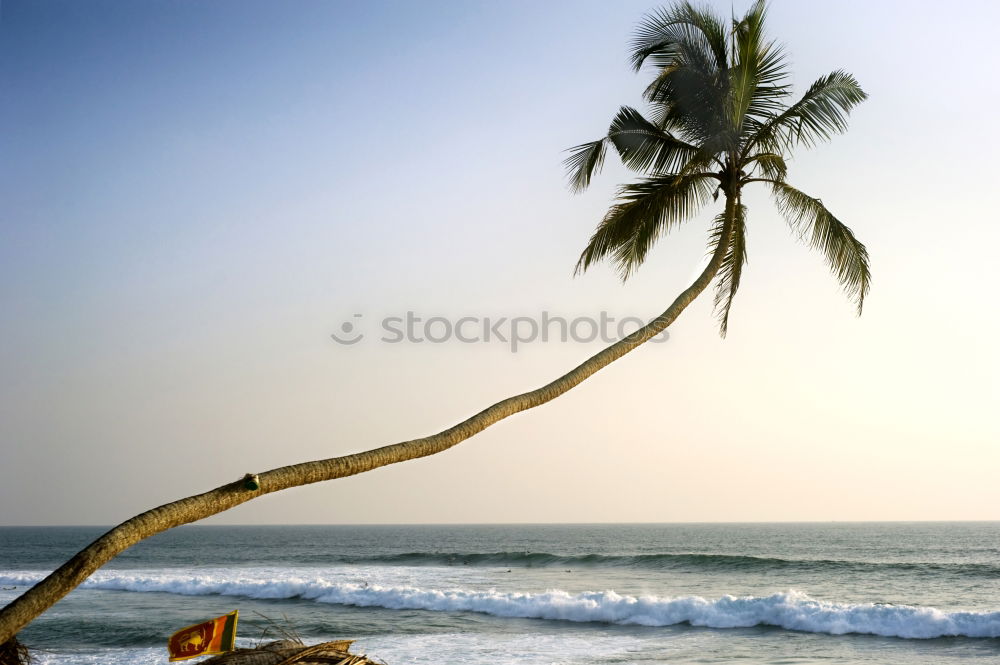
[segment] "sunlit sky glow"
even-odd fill
[[[276,466],[352,452],[433,433],[504,397],[548,382],[600,348],[599,344],[534,342],[513,353],[503,344],[385,344],[376,339],[380,319],[413,311],[423,316],[654,316],[685,286],[704,256],[709,210],[663,240],[636,277],[623,285],[607,265],[573,278],[575,260],[626,172],[613,160],[586,194],[569,194],[561,165],[567,147],[599,137],[621,104],[639,105],[648,74],[632,74],[626,56],[631,30],[652,4],[636,2],[169,2],[6,0],[0,19],[0,524],[113,524],[153,506]],[[725,341],[718,337],[708,294],[684,313],[665,344],[646,345],[549,405],[514,417],[444,454],[339,481],[264,497],[213,519],[216,523],[529,522],[999,519],[997,258],[1000,235],[993,189],[1000,180],[995,32],[1000,13],[993,2],[775,2],[770,8],[770,32],[790,50],[797,91],[837,67],[852,72],[871,96],[852,116],[850,132],[791,160],[789,182],[822,199],[868,245],[875,280],[864,315],[857,319],[818,255],[796,241],[762,191],[749,194],[749,263]],[[329,338],[348,320],[367,338],[344,347]]]

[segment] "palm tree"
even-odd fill
[[[618,202],[607,212],[578,260],[578,273],[604,258],[612,261],[626,280],[645,259],[654,240],[698,211],[709,199],[724,195],[725,208],[715,219],[709,231],[710,264],[696,285],[717,277],[715,301],[722,336],[726,335],[730,310],[746,260],[746,208],[742,202],[743,187],[756,182],[769,186],[777,205],[797,235],[819,249],[860,313],[871,282],[867,249],[820,201],[787,184],[784,153],[800,144],[810,146],[845,129],[848,112],[867,97],[852,75],[838,70],[817,80],[796,103],[785,104],[790,92],[785,52],[764,36],[765,3],[760,0],[740,19],[727,22],[686,2],[649,14],[640,24],[633,45],[631,61],[636,71],[649,62],[657,73],[643,94],[651,108],[650,120],[631,107],[622,107],[602,139],[575,147],[567,161],[574,190],[584,190],[604,161],[607,145],[613,146],[626,166],[647,176],[638,182],[621,187]]]
[[[713,280],[717,280],[716,303],[724,333],[745,260],[746,210],[741,201],[743,187],[754,182],[768,185],[793,229],[821,252],[860,311],[869,286],[868,255],[863,245],[819,201],[786,184],[783,152],[800,144],[811,145],[845,129],[847,114],[866,97],[852,76],[839,70],[815,82],[798,102],[785,105],[789,90],[783,52],[764,36],[765,3],[757,2],[743,18],[727,21],[683,2],[647,15],[639,26],[631,54],[635,69],[651,63],[657,75],[644,94],[653,111],[649,121],[634,109],[622,107],[605,138],[573,148],[568,163],[574,189],[584,189],[601,165],[610,142],[627,166],[646,175],[643,180],[623,187],[580,257],[577,270],[582,272],[601,259],[609,258],[626,278],[643,262],[653,241],[668,229],[693,215],[710,198],[724,197],[724,210],[713,220],[709,235],[711,259],[698,277],[652,322],[598,353],[549,384],[502,401],[438,434],[346,456],[282,467],[147,511],[110,530],[0,612],[0,645],[13,638],[17,632],[117,554],[148,536],[222,512],[266,493],[347,476],[444,451],[509,416],[549,402],[664,330]]]

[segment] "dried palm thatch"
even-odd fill
[[[19,642],[15,636],[0,645],[0,665],[27,665],[31,660],[29,651],[23,644]]]
[[[351,654],[348,650],[354,640],[339,640],[307,646],[297,639],[285,639],[268,643],[255,648],[239,649],[202,661],[200,665],[372,665],[383,665],[362,655]]]

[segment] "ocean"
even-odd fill
[[[622,663],[866,664],[1000,662],[1000,522],[986,523],[877,523],[428,526],[187,526],[161,534],[127,550],[19,634],[42,665],[167,663],[167,636],[183,627],[239,609],[238,647],[293,632],[308,642],[355,638],[354,650],[393,665],[609,664]],[[0,604],[7,603],[105,530],[87,527],[0,527]]]

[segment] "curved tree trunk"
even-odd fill
[[[450,448],[503,419],[522,411],[544,404],[568,391],[595,373],[666,329],[677,317],[713,280],[722,263],[733,227],[735,204],[733,197],[727,196],[725,221],[721,239],[707,266],[695,281],[677,297],[665,311],[647,325],[599,352],[561,377],[542,387],[501,401],[450,428],[433,435],[345,456],[285,466],[259,474],[259,489],[247,490],[242,479],[201,494],[187,497],[144,512],[118,525],[97,539],[44,579],[0,611],[0,644],[4,643],[120,552],[148,537],[177,526],[197,521],[224,511],[263,495],[298,486],[354,475],[392,464],[435,454]]]

